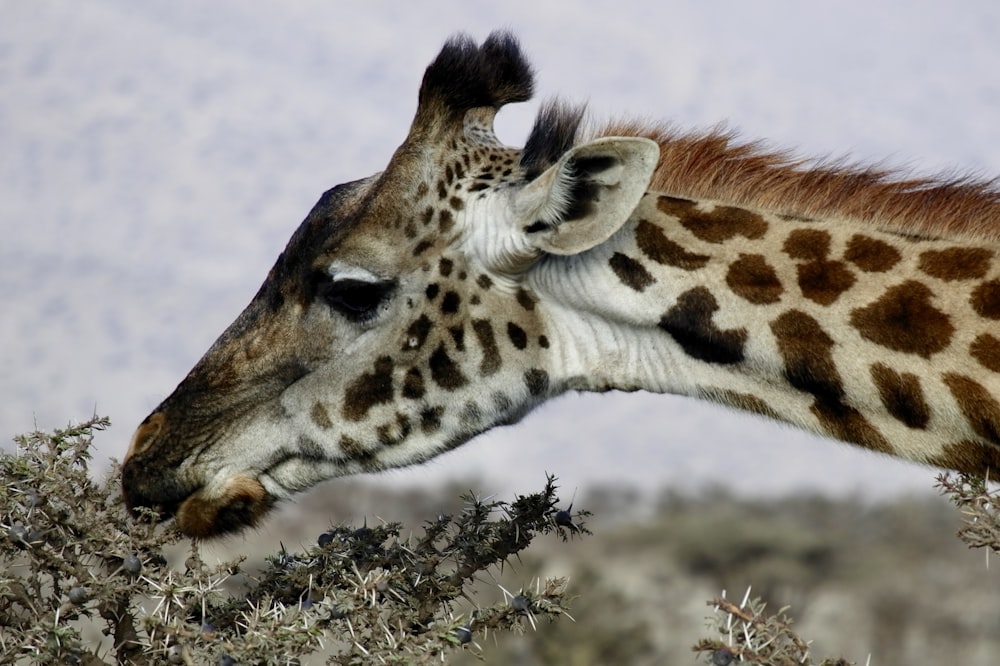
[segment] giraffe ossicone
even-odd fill
[[[512,35],[496,32],[480,45],[465,36],[449,40],[424,75],[413,125],[383,172],[335,187],[324,194],[291,238],[253,300],[176,388],[137,429],[125,460],[122,481],[128,507],[150,509],[199,539],[255,525],[278,502],[327,478],[423,462],[496,426],[514,423],[539,403],[567,391],[643,390],[687,395],[746,410],[870,449],[934,465],[983,474],[1000,466],[1000,263],[1000,196],[989,183],[904,178],[874,169],[815,166],[717,132],[685,134],[635,123],[613,124],[583,136],[582,110],[555,102],[542,107],[523,149],[501,145],[491,127],[499,107],[532,97],[532,71]]]

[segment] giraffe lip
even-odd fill
[[[160,486],[151,488],[145,484],[137,482],[133,477],[134,466],[127,464],[123,476],[123,495],[126,507],[132,518],[160,523],[175,516],[180,506],[193,492],[197,492],[200,488],[194,490],[186,489],[182,492],[178,492],[175,488]]]
[[[235,475],[216,487],[201,486],[178,503],[174,515],[178,529],[187,536],[198,539],[207,539],[238,532],[256,525],[275,506],[276,498],[266,490],[258,479],[244,475]]]

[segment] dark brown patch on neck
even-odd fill
[[[876,363],[870,367],[870,372],[883,404],[891,415],[911,429],[926,429],[931,414],[918,377],[911,373],[899,373],[883,363]]]
[[[863,235],[856,234],[849,240],[845,251],[844,258],[865,272],[884,272],[889,270],[901,260],[902,256],[898,250],[886,242]]]
[[[712,243],[723,243],[739,235],[749,239],[757,239],[762,237],[768,229],[767,223],[759,214],[737,207],[717,205],[710,211],[704,211],[692,206],[679,219],[680,224],[701,240]],[[670,211],[677,210],[676,199],[666,198],[670,200],[665,207]],[[668,212],[660,202],[666,197],[659,197],[658,206],[662,212]]]
[[[707,255],[692,253],[679,244],[669,239],[660,228],[646,220],[639,220],[636,229],[636,241],[641,252],[648,258],[657,263],[687,270],[696,270],[704,267],[711,258]]]
[[[869,305],[851,311],[850,322],[865,339],[892,350],[914,354],[927,358],[948,346],[955,330],[948,316],[931,305],[930,301],[932,294],[929,288],[921,283],[911,280],[890,288],[878,299]]]
[[[814,396],[812,411],[822,428],[833,437],[886,453],[892,453],[893,449],[887,440],[872,426],[858,410],[846,404],[842,381],[833,359],[832,352],[835,342],[822,328],[816,320],[804,312],[792,310],[777,318],[770,326],[785,364],[785,377],[793,387]]]
[[[994,253],[990,250],[982,248],[963,248],[959,247],[940,250],[929,250],[922,253],[919,258],[918,266],[921,271],[936,278],[946,281],[977,279],[984,277],[989,270]]]
[[[988,369],[995,372],[1000,372],[1000,340],[989,334],[982,334],[977,336],[970,346],[970,354],[979,364]]]
[[[975,433],[992,444],[1000,444],[1000,406],[986,388],[971,378],[957,373],[945,373],[942,378],[944,382],[948,387],[967,421]]]
[[[724,330],[717,327],[711,317],[719,308],[717,301],[706,287],[696,287],[681,294],[676,304],[661,317],[659,327],[671,335],[686,353],[693,358],[710,363],[723,364],[734,364],[744,361],[744,348],[748,334],[745,328]]]
[[[726,283],[736,294],[751,303],[758,305],[774,303],[779,301],[784,289],[774,268],[768,264],[766,258],[757,254],[741,254],[739,258],[731,264],[726,276]]]
[[[622,283],[635,291],[640,292],[655,282],[655,279],[643,265],[638,261],[619,252],[615,252],[609,260],[610,267]]]
[[[804,229],[796,229],[789,234],[783,245],[783,250],[790,258],[812,261],[821,261],[829,255],[831,239],[830,234],[824,230]]]
[[[763,400],[754,395],[725,389],[707,388],[702,388],[699,392],[703,398],[777,420],[781,420],[780,415]]]
[[[995,478],[997,472],[1000,468],[1000,448],[974,440],[966,440],[946,445],[940,454],[932,457],[927,461],[931,464],[984,478]]]
[[[975,311],[980,315],[991,320],[1000,320],[1000,281],[996,280],[991,280],[982,283],[974,290],[970,298],[970,303]]]
[[[855,283],[856,279],[845,263],[840,261],[832,261],[818,260],[798,265],[797,270],[798,285],[804,297],[823,306],[831,305],[845,292],[849,290]]]

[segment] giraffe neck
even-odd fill
[[[851,220],[808,220],[706,202],[696,202],[647,193],[628,223],[607,242],[585,254],[569,258],[547,258],[531,283],[544,302],[565,388],[581,390],[639,389],[705,398],[781,420],[816,433],[901,457],[982,473],[1000,462],[1000,338],[989,334],[990,324],[1000,317],[1000,281],[996,277],[994,246],[969,239],[910,237]]]

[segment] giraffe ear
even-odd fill
[[[521,223],[529,246],[543,252],[559,255],[571,255],[586,251],[604,242],[627,221],[647,189],[659,156],[659,145],[646,138],[606,137],[575,147],[567,152],[552,166],[521,190],[516,201],[516,214]]]

